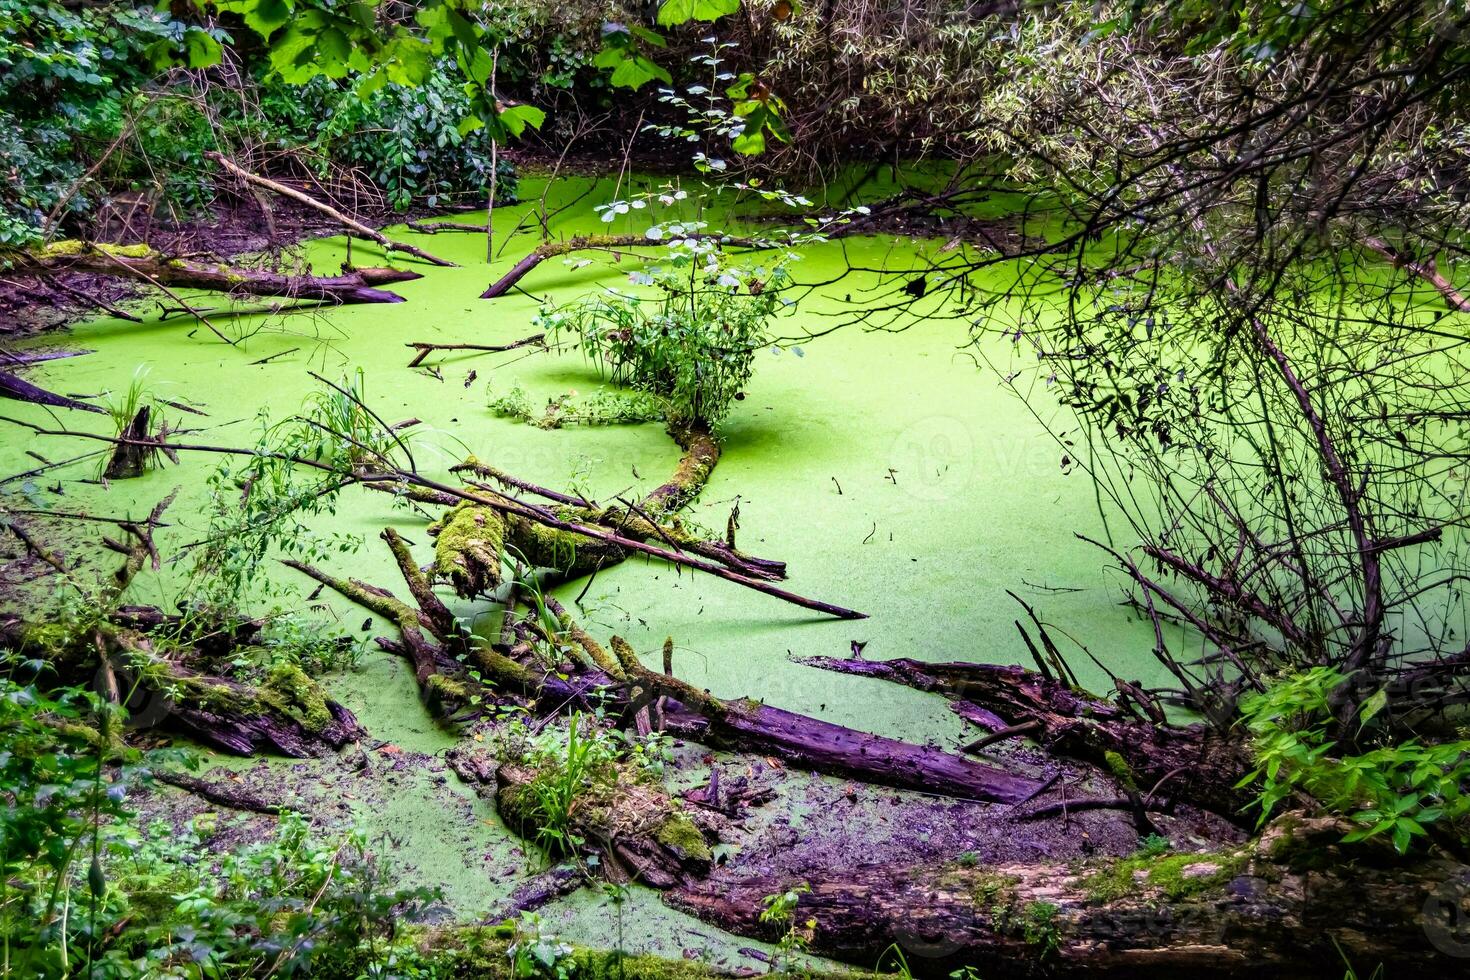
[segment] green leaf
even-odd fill
[[[732,148],[735,152],[745,155],[758,155],[764,152],[766,147],[766,139],[764,130],[757,128],[750,128],[732,141]]]
[[[185,57],[187,65],[192,68],[208,67],[219,63],[222,56],[222,47],[219,41],[205,31],[191,28],[184,36]]]
[[[693,21],[714,21],[736,12],[740,9],[740,0],[665,0],[658,10],[657,23],[662,26],[674,26]]]
[[[636,89],[651,80],[657,79],[666,84],[673,83],[670,74],[661,66],[647,58],[640,55],[629,55],[618,61],[610,78],[611,85]],[[598,67],[610,67],[606,63]]]
[[[292,7],[288,0],[254,0],[240,5],[244,23],[267,41],[272,33],[289,22],[292,15]]]
[[[1359,709],[1360,728],[1366,726],[1370,720],[1386,706],[1388,697],[1386,689],[1381,689],[1364,701]]]
[[[319,69],[323,75],[333,78],[340,78],[346,76],[353,51],[353,46],[347,35],[337,28],[331,27],[318,34],[315,47]]]
[[[499,112],[499,118],[504,127],[512,136],[520,137],[528,126],[539,130],[545,119],[544,111],[532,105],[517,105],[505,108]]]

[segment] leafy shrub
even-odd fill
[[[355,975],[388,955],[400,917],[411,916],[434,895],[424,890],[392,890],[361,832],[333,840],[313,839],[304,816],[283,814],[272,838],[239,848],[215,861],[199,859],[216,818],[206,813],[186,830],[159,822],[139,833],[125,805],[130,786],[146,781],[149,767],[190,761],[176,750],[141,754],[123,747],[110,736],[121,724],[121,712],[90,692],[71,688],[53,691],[0,674],[0,795],[7,801],[0,813],[0,930],[6,975],[46,978],[70,976],[130,978],[326,974]],[[0,663],[13,674],[35,673],[36,664],[9,660]]]
[[[537,324],[555,339],[565,335],[616,382],[663,400],[671,424],[718,423],[751,378],[756,352],[770,345],[767,324],[786,304],[779,292],[791,280],[785,266],[792,253],[780,252],[774,261],[745,266],[734,264],[719,235],[705,234],[702,221],[676,221],[652,226],[645,232],[650,242],[667,242],[659,263],[648,271],[631,273],[629,282],[648,291],[631,293],[609,288],[603,296],[556,310],[543,310]],[[603,213],[627,212],[630,206],[616,201]]]
[[[152,61],[188,43],[193,36],[214,37],[143,5],[120,4],[71,10],[56,2],[35,3],[30,0],[0,0],[0,163],[0,245],[20,245],[35,239],[46,216],[59,208],[62,214],[88,215],[99,203],[103,188],[95,178],[83,180],[95,152],[119,136],[124,106],[152,75]]]
[[[383,190],[390,206],[400,211],[419,201],[431,208],[484,195],[490,181],[490,142],[485,129],[463,134],[459,123],[471,114],[470,102],[456,78],[453,64],[442,60],[424,83],[416,87],[388,84],[364,98],[351,85],[320,76],[302,85],[288,85],[277,80],[265,82],[261,100],[266,132],[279,142],[292,133],[324,171],[333,165],[358,168]],[[515,202],[517,186],[514,166],[501,155],[496,166],[496,202]]]
[[[1333,756],[1336,746],[1329,734],[1335,722],[1333,694],[1343,686],[1343,674],[1322,666],[1292,676],[1244,702],[1241,716],[1252,736],[1257,768],[1239,785],[1261,784],[1257,802],[1263,823],[1291,794],[1302,791],[1361,826],[1344,838],[1349,843],[1387,834],[1399,853],[1407,851],[1415,837],[1425,836],[1431,827],[1442,828],[1464,841],[1470,828],[1470,795],[1464,791],[1470,776],[1470,740],[1427,744],[1413,737],[1354,755]],[[1382,700],[1369,699],[1357,720],[1366,727],[1383,707]]]

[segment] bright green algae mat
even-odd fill
[[[1014,622],[1026,616],[1007,588],[1035,606],[1059,640],[1070,634],[1121,675],[1159,683],[1151,628],[1131,615],[1100,551],[1073,536],[1101,530],[1087,474],[1062,470],[1062,450],[995,373],[976,364],[967,320],[946,317],[889,333],[853,326],[757,359],[754,380],[721,429],[724,456],[691,516],[720,535],[738,498],[740,548],[789,563],[789,589],[869,613],[866,621],[835,621],[710,577],[636,559],[598,573],[578,614],[601,636],[616,631],[652,655],[672,635],[677,674],[722,696],[747,696],[867,731],[954,745],[962,726],[940,697],[796,665],[791,657],[848,654],[853,642],[864,643],[863,657],[1030,663]],[[48,363],[29,375],[37,383],[69,394],[124,390],[141,369],[154,396],[198,405],[208,418],[165,411],[195,442],[251,446],[259,433],[258,411],[285,418],[318,386],[308,371],[337,379],[361,366],[369,401],[385,419],[421,418],[412,447],[423,471],[439,476],[468,452],[543,486],[578,485],[601,497],[649,489],[671,473],[679,451],[659,425],[543,430],[493,415],[486,402],[519,382],[536,401],[572,390],[590,394],[602,382],[578,353],[435,354],[440,377],[408,367],[410,341],[501,344],[530,334],[539,298],[561,303],[622,282],[638,260],[594,253],[544,263],[521,281],[525,291],[484,302],[478,294],[538,242],[533,232],[504,236],[531,207],[544,185],[528,177],[521,190],[528,203],[496,211],[498,259],[487,268],[482,235],[391,233],[460,263],[457,269],[396,260],[425,278],[391,287],[408,301],[249,318],[216,317],[217,325],[250,335],[233,349],[186,316],[160,320],[156,303],[143,308],[145,324],[99,319],[43,344],[92,349],[87,356]],[[96,459],[59,471],[65,495],[48,493],[58,473],[35,478],[26,493],[47,508],[139,517],[175,486],[182,488],[158,540],[164,554],[203,535],[206,477],[218,459],[190,453],[143,478],[100,486],[71,482],[97,475]],[[446,855],[435,787],[425,780],[361,816],[396,835],[400,853],[448,891],[452,904],[473,915],[506,891],[481,879],[474,856]],[[376,737],[419,751],[440,752],[452,742],[424,714],[402,663],[371,647],[361,668],[327,681]],[[403,530],[423,563],[431,556],[426,521],[370,491],[350,488],[323,529],[361,535],[364,546],[327,567],[405,593],[379,534],[388,522]],[[931,243],[857,237],[806,248],[794,271],[800,281],[830,280],[844,264],[908,269]],[[856,276],[808,295],[775,332],[788,336],[827,329],[874,280]],[[57,461],[94,447],[5,425],[0,475],[36,467],[28,449]],[[553,236],[642,230],[649,217],[639,211],[609,228],[591,210],[613,190],[606,181],[551,222]],[[188,561],[138,581],[132,601],[167,603]],[[319,272],[335,271],[344,258],[344,241],[312,242],[305,251]],[[358,636],[365,613],[325,595],[315,603]],[[593,942],[602,914],[586,910],[567,925],[568,935]],[[584,194],[586,179],[556,182],[547,196],[553,209]],[[488,847],[507,838],[488,805],[476,801]],[[108,419],[74,412],[57,415],[68,426],[105,432]],[[1106,678],[1080,655],[1070,657],[1084,683],[1106,690]],[[47,410],[6,402],[0,412],[49,425]],[[355,264],[386,264],[380,250],[354,242]],[[1009,344],[987,340],[982,352],[997,364],[1010,363]],[[636,918],[682,919],[651,900]],[[1064,419],[1043,391],[1033,407],[1045,417]],[[558,591],[568,606],[587,583],[578,580]],[[998,268],[993,286],[1002,289],[1017,270]],[[283,568],[279,575],[310,593],[308,581]]]

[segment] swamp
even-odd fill
[[[568,0],[0,0],[0,823],[0,978],[699,980],[706,978],[1383,977],[1470,971],[1470,103],[1470,5],[1462,0],[862,0]]]

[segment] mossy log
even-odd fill
[[[540,523],[518,514],[502,512],[491,506],[461,501],[428,530],[436,538],[434,571],[437,577],[453,584],[458,594],[468,598],[488,594],[502,583],[502,556],[507,553],[521,557],[532,567],[553,569],[563,579],[576,578],[619,563],[627,557],[627,550],[611,542],[589,538]],[[599,525],[622,533],[636,522],[635,536],[643,540],[664,539],[664,528],[653,523],[680,509],[702,490],[720,457],[719,445],[706,424],[698,423],[670,430],[683,451],[673,476],[630,507],[597,509],[563,496],[555,515],[567,522]],[[459,469],[493,477],[499,473],[474,460]],[[677,540],[661,541],[679,546]]]
[[[83,629],[56,623],[30,623],[14,620],[0,625],[0,646],[46,662],[61,683],[93,684],[105,695],[126,699],[131,724],[181,732],[222,751],[244,756],[267,752],[302,758],[333,751],[366,734],[353,714],[324,693],[320,686],[296,666],[276,666],[259,686],[204,673],[187,666],[193,652],[170,649],[166,657],[145,632],[114,622],[99,623]],[[167,623],[170,619],[157,611],[130,607],[120,621],[154,620]]]
[[[768,581],[778,581],[786,578],[786,565],[782,561],[752,556],[737,549],[732,542],[703,539],[687,530],[676,515],[651,513],[640,505],[633,507],[614,505],[599,509],[583,500],[525,482],[473,457],[452,468],[455,473],[470,474],[508,488],[536,494],[569,508],[582,522],[596,525],[633,540],[663,545],[717,562],[740,574]],[[703,485],[717,460],[718,446],[716,442],[712,453],[706,448],[696,447],[695,453],[686,452],[676,472],[688,475],[702,472],[698,486],[678,477],[654,491],[667,500],[671,491],[659,492],[672,485],[686,501]],[[457,505],[451,497],[446,500],[430,499],[423,502]],[[706,461],[703,465],[694,462],[701,458]]]
[[[35,251],[7,255],[20,271],[73,271],[112,276],[128,276],[164,285],[241,294],[343,303],[403,303],[402,295],[374,287],[422,278],[420,274],[404,269],[364,268],[334,276],[292,275],[168,255],[148,245],[121,245],[65,240]]]
[[[712,863],[711,843],[718,840],[708,826],[702,827],[660,788],[633,773],[626,762],[612,765],[578,795],[569,811],[568,830],[583,840],[586,851],[598,854],[605,870],[616,880],[634,880],[654,888],[668,888],[708,874]],[[447,754],[450,767],[484,796],[493,798],[504,821],[524,837],[534,841],[543,825],[534,786],[537,780],[556,777],[516,763],[495,765],[481,752],[456,749]]]
[[[1201,724],[1177,726],[1139,719],[1115,704],[1018,666],[954,662],[928,663],[904,657],[881,661],[818,657],[803,659],[801,663],[832,671],[886,680],[955,699],[955,711],[968,718],[987,719],[993,715],[998,723],[1029,736],[1051,752],[1095,764],[1144,792],[1193,804],[1237,822],[1252,796],[1235,785],[1253,768],[1245,744]]]
[[[1065,976],[1137,978],[1318,977],[1341,980],[1348,960],[1365,977],[1382,963],[1391,977],[1426,970],[1437,976],[1459,975],[1470,945],[1470,867],[1443,857],[1400,858],[1387,845],[1342,847],[1338,843],[1348,827],[1339,821],[1280,818],[1255,842],[1215,853],[1112,859],[1077,865],[1049,863],[991,866],[855,867],[800,881],[770,875],[692,883],[666,895],[666,902],[733,933],[775,940],[780,927],[760,921],[766,897],[806,883],[793,913],[798,921],[815,920],[810,951],[868,967],[897,946],[915,977],[938,977],[968,966],[986,978]]]
[[[425,928],[409,926],[408,938],[418,950],[422,959],[434,967],[433,975],[448,980],[520,980],[509,951],[517,939],[517,926],[510,922],[494,926]],[[578,980],[721,980],[735,975],[696,958],[668,959],[651,955],[636,955],[623,951],[598,950],[575,947],[556,966]],[[888,980],[887,974],[876,978],[870,970],[846,972],[812,968],[802,969],[801,976],[807,980]]]

